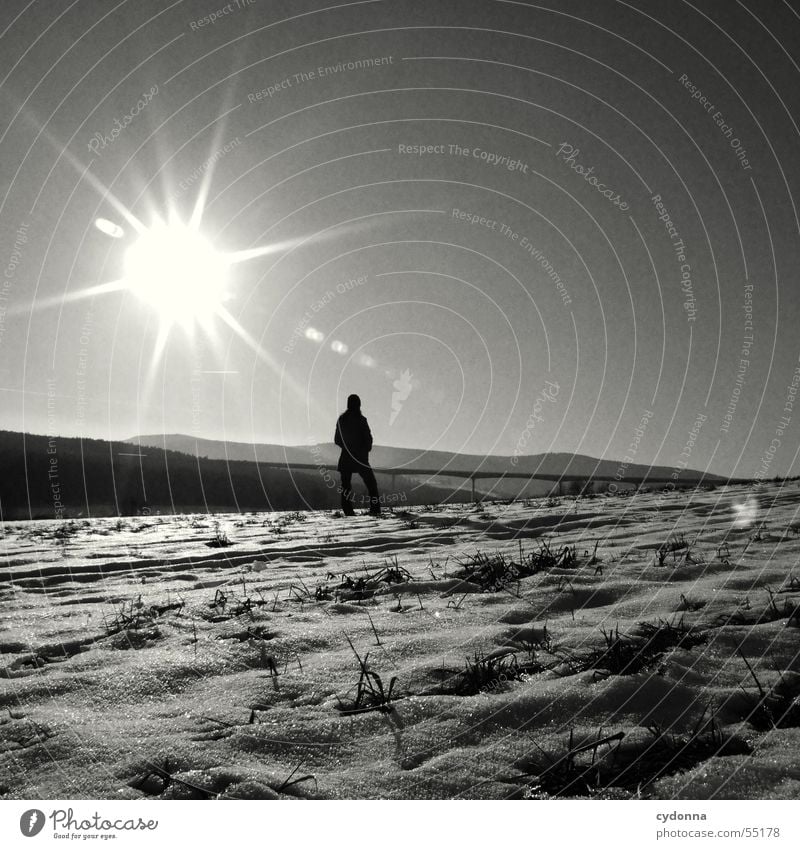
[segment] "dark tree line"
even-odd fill
[[[37,518],[62,518],[134,514],[147,510],[154,512],[214,512],[319,509],[339,507],[338,478],[334,470],[290,470],[265,467],[255,462],[211,460],[173,451],[99,440],[44,436],[0,431],[0,516],[3,520]],[[440,500],[444,492],[433,487],[423,487],[413,493],[407,488],[406,500],[386,500],[390,505]],[[398,480],[398,486],[409,483]]]

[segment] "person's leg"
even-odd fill
[[[341,501],[342,509],[345,515],[355,515],[352,497],[352,473],[349,471],[341,471]]]
[[[376,515],[380,515],[380,506],[377,482],[374,473],[370,467],[366,467],[361,470],[361,476],[368,490],[370,498],[370,513]]]

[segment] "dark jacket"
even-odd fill
[[[358,471],[364,467],[369,467],[368,456],[373,444],[372,435],[367,420],[359,410],[348,410],[339,416],[337,421],[334,439],[334,443],[342,449],[337,468],[340,472],[345,471]]]

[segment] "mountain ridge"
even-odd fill
[[[455,472],[496,472],[499,476],[510,473],[599,477],[670,478],[675,470],[671,467],[630,463],[565,452],[549,452],[523,456],[464,454],[446,451],[431,451],[375,445],[371,453],[370,461],[374,469],[400,470],[406,474],[435,469],[446,477],[446,469]],[[335,466],[340,450],[331,443],[289,446],[272,443],[253,443],[207,439],[184,434],[144,434],[131,437],[124,441],[130,444],[176,451],[198,457],[219,460],[271,463],[310,463],[322,466]],[[722,483],[732,479],[713,473],[687,468],[680,471],[677,482],[704,481],[710,483]]]
[[[339,451],[332,443],[310,446],[287,446],[202,440],[186,435],[146,435],[118,441],[0,431],[0,520],[134,514],[138,512],[228,512],[338,508],[340,504],[338,475],[334,472]],[[625,464],[578,455],[559,453],[521,457],[514,467],[510,457],[467,455],[377,446],[372,456],[383,504],[406,506],[486,498],[502,500],[543,496],[562,491],[562,483],[569,483],[568,492],[583,492],[593,476],[620,481],[619,488],[630,488],[641,480],[668,479],[669,469]],[[687,469],[675,480],[675,487],[744,482]],[[357,483],[357,503],[366,503]],[[465,480],[477,472],[486,479]],[[527,477],[534,474],[549,476],[546,480]],[[513,472],[522,479],[503,477]]]

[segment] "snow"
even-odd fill
[[[454,504],[346,520],[331,513],[161,516],[4,524],[0,690],[0,793],[5,798],[540,798],[549,795],[669,798],[791,798],[800,790],[798,620],[800,585],[792,575],[800,550],[796,530],[799,487],[793,483],[703,491],[489,504],[482,509]],[[491,589],[465,568],[479,553],[523,565],[546,545],[553,555],[573,545],[578,561],[555,563]],[[660,650],[640,655],[642,625],[667,623]],[[385,694],[396,677],[389,702],[356,691],[360,675],[376,693],[376,673]],[[231,545],[208,546],[224,530]],[[666,542],[674,546],[656,565]]]

